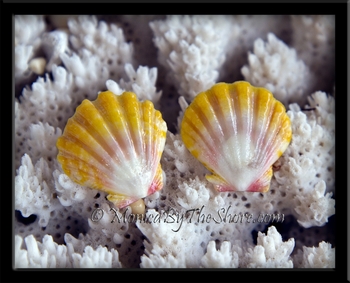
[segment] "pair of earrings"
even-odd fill
[[[106,192],[110,201],[120,208],[133,204],[139,207],[141,199],[163,188],[164,173],[159,162],[165,145],[167,127],[160,112],[155,110],[151,101],[140,102],[133,92],[124,92],[120,97],[108,91],[99,94],[95,101],[84,100],[77,108],[74,116],[69,119],[62,135],[56,142],[59,152],[57,158],[65,173],[76,183]],[[185,111],[181,127],[181,135],[186,148],[213,174],[205,176],[219,192],[233,191],[268,192],[272,173],[272,165],[283,153],[289,145],[292,135],[291,124],[283,104],[276,100],[267,89],[252,86],[247,82],[239,81],[231,84],[219,83],[208,90],[197,95]]]

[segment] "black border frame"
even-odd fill
[[[30,2],[13,0],[1,2],[1,69],[2,73],[1,96],[3,109],[2,114],[3,127],[2,144],[2,175],[7,180],[0,191],[1,197],[1,231],[0,235],[1,251],[1,282],[67,282],[72,281],[93,282],[93,272],[98,271],[97,277],[99,282],[167,282],[192,281],[210,282],[211,278],[207,272],[223,272],[223,274],[214,274],[215,281],[222,282],[349,282],[349,229],[347,202],[348,198],[347,183],[346,160],[342,161],[347,155],[347,136],[345,132],[348,128],[346,115],[347,111],[348,51],[348,26],[347,19],[349,8],[346,1],[266,1],[217,1],[213,2],[205,1],[155,1],[143,2],[134,0],[124,1],[34,1]],[[155,15],[159,10],[164,14],[226,14],[231,11],[235,14],[298,14],[334,14],[336,18],[336,99],[336,171],[337,194],[336,211],[336,269],[330,269],[163,269],[159,270],[135,269],[108,270],[104,269],[81,269],[77,270],[67,269],[49,269],[13,270],[12,263],[12,248],[14,244],[12,229],[12,217],[14,209],[10,201],[12,194],[10,188],[14,189],[13,141],[14,137],[13,128],[14,112],[13,103],[9,93],[13,93],[13,51],[12,43],[13,29],[11,29],[14,14],[66,14],[68,10],[73,14],[106,14],[114,11],[120,14],[142,14],[149,9],[151,5]],[[68,5],[74,3],[85,4],[78,7]],[[12,121],[12,128],[8,126],[10,117]],[[116,274],[103,272],[123,272]],[[79,274],[73,274],[68,272],[79,272]],[[185,274],[189,272],[196,274]]]

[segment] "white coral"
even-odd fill
[[[81,205],[85,199],[93,198],[98,192],[98,191],[85,187],[79,185],[75,183],[66,175],[60,172],[60,170],[54,170],[53,174],[55,182],[55,187],[58,194],[58,199],[63,206]]]
[[[106,81],[110,76],[110,72],[107,66],[100,61],[100,58],[86,49],[82,49],[79,55],[75,54],[69,55],[65,53],[61,54],[60,57],[64,65],[69,73],[73,74],[76,87],[79,89],[79,92],[85,92],[85,97],[80,97],[83,98],[94,99],[97,95],[98,91],[104,88],[103,84],[100,82]],[[73,102],[79,102],[78,98]]]
[[[56,65],[60,65],[61,64],[61,60],[60,55],[69,50],[68,45],[68,36],[66,32],[61,30],[56,30],[51,32],[43,34],[42,39],[42,48],[48,60],[46,67],[46,69],[49,73],[51,71],[54,64]]]
[[[239,265],[239,259],[242,254],[242,249],[240,249],[240,254],[235,251],[231,251],[231,243],[226,241],[223,242],[219,250],[216,249],[215,241],[210,241],[208,245],[206,254],[202,257],[201,262],[201,267],[208,268],[237,268]]]
[[[254,53],[249,53],[248,58],[249,62],[249,66],[245,65],[241,70],[245,80],[249,81],[252,85],[268,88],[273,93],[275,97],[286,105],[291,102],[297,102],[303,104],[309,91],[308,86],[313,78],[307,66],[298,58],[295,50],[290,48],[273,34],[269,33],[267,36],[268,41],[265,44],[262,39],[257,39],[254,43]]]
[[[38,46],[40,41],[40,36],[44,31],[46,27],[43,15],[15,15],[15,45],[25,44],[24,45],[34,44],[34,46]]]
[[[317,90],[328,91],[330,92],[333,86],[332,83],[334,81],[335,73],[335,15],[291,15],[292,37],[292,45],[297,51],[300,58],[301,58],[314,74],[316,80],[313,82],[309,82],[310,87],[313,91]]]
[[[181,173],[188,175],[188,177],[202,176],[209,172],[205,168],[197,159],[192,156],[183,143],[180,134],[175,135],[169,132],[168,131],[167,137],[167,141],[165,145],[164,153],[164,157],[166,157],[166,160],[169,161],[173,160],[174,165],[178,171],[179,176],[176,177],[180,177]]]
[[[285,242],[282,241],[282,237],[274,226],[270,226],[266,236],[264,233],[258,232],[257,246],[253,249],[249,248],[247,256],[249,258],[249,262],[247,267],[252,268],[293,268],[293,263],[290,256],[294,248],[295,243],[293,238],[292,238]]]
[[[99,246],[95,251],[91,246],[86,246],[82,255],[77,253],[72,254],[73,266],[75,268],[118,268],[122,267],[118,259],[118,252],[114,249],[108,251],[106,247]]]
[[[52,237],[48,235],[45,235],[42,240],[42,243],[37,241],[36,240],[33,235],[28,236],[24,239],[26,247],[26,249],[22,249],[23,238],[17,235],[15,237],[15,268],[65,268],[71,266],[69,259],[67,257],[67,247],[64,245],[59,245],[53,241]]]
[[[160,98],[162,93],[161,91],[157,92],[155,84],[157,77],[158,68],[149,68],[140,65],[136,71],[131,64],[125,64],[125,71],[128,77],[129,81],[120,80],[119,84],[118,84],[112,80],[107,80],[106,85],[107,89],[118,95],[119,95],[125,91],[131,91],[135,93],[141,101],[148,100],[152,101],[155,104],[157,104]]]
[[[28,83],[33,74],[29,67],[29,63],[31,59],[35,56],[39,49],[41,42],[41,35],[44,33],[46,26],[43,15],[15,15],[15,22],[14,26],[15,30],[15,81],[16,85],[22,84],[24,82]]]
[[[223,66],[220,71],[220,81],[232,83],[233,82],[242,79],[241,69],[243,65],[247,64],[247,51],[253,49],[255,40],[259,38],[266,41],[267,34],[272,33],[284,40],[288,40],[288,34],[290,34],[290,20],[284,15],[275,15],[272,17],[268,15],[233,15],[233,22],[235,26],[232,34],[229,36],[235,35],[230,41],[227,50],[227,58]]]
[[[74,244],[72,245],[82,253],[84,247],[91,246],[96,250],[99,245],[108,246],[109,248],[117,246],[121,261],[127,266],[134,267],[135,265],[134,257],[143,242],[139,238],[139,234],[136,228],[128,222],[131,209],[127,206],[124,211],[120,211],[110,202],[106,199],[107,193],[79,185],[75,183],[66,175],[59,170],[54,170],[53,175],[59,202],[72,214],[76,213],[81,216],[84,221],[86,221],[89,229],[85,235],[79,234],[79,240],[70,235],[65,234],[65,241]],[[75,256],[75,263],[84,259],[79,256]],[[133,242],[132,248],[129,247],[131,242]]]
[[[309,97],[310,106],[305,107],[307,111],[303,112],[297,104],[290,105],[291,110],[287,111],[292,123],[292,129],[293,135],[291,143],[279,161],[282,164],[280,169],[274,175],[281,189],[286,191],[294,201],[293,205],[296,217],[301,225],[305,227],[315,226],[322,226],[327,222],[329,217],[335,213],[334,207],[335,201],[331,198],[331,194],[325,192],[334,190],[335,143],[334,138],[335,129],[334,104],[334,99],[322,92],[316,92]]]
[[[62,135],[61,129],[57,127],[56,129],[47,123],[44,124],[40,122],[37,124],[32,123],[29,127],[30,137],[27,141],[28,146],[31,148],[31,156],[32,162],[36,162],[38,160],[43,156],[45,156],[45,160],[51,168],[55,168],[57,154],[58,152],[56,146],[56,142],[58,137]]]
[[[40,134],[52,140],[54,133],[48,128],[55,127],[56,134],[58,134],[58,128],[63,128],[65,121],[73,114],[74,110],[70,106],[72,100],[71,95],[73,92],[74,86],[73,77],[64,68],[54,66],[52,71],[53,81],[46,74],[46,79],[40,78],[32,85],[31,89],[24,89],[20,99],[15,101],[15,145],[16,167],[18,167],[20,159],[25,153],[30,153],[33,145],[33,152],[40,152],[42,149],[39,143],[28,144],[28,140],[40,138],[36,136],[38,127],[30,125],[44,123],[44,131]],[[48,146],[55,146],[52,143]]]
[[[51,170],[45,160],[42,158],[33,166],[32,162],[29,156],[25,154],[22,159],[22,164],[18,170],[17,175],[15,178],[15,209],[20,211],[24,217],[28,217],[33,214],[39,216],[39,220],[38,224],[42,227],[47,226],[50,218],[50,213],[56,209],[59,204],[55,196],[55,193],[52,182]]]
[[[61,53],[60,57],[63,63],[69,72],[73,74],[75,86],[78,90],[74,95],[72,104],[76,107],[85,98],[93,100],[101,90],[105,89],[105,82],[110,79],[118,81],[122,78],[127,78],[124,69],[124,65],[133,62],[133,44],[126,42],[122,29],[113,24],[108,24],[103,21],[97,21],[96,17],[92,16],[79,16],[77,19],[73,18],[69,19],[68,24],[70,34],[69,41],[73,48],[72,53]]]
[[[332,193],[325,194],[326,189],[326,185],[324,181],[320,181],[320,182],[316,184],[312,192],[310,192],[307,194],[296,194],[295,198],[296,200],[296,205],[295,210],[298,215],[298,221],[303,227],[308,228],[314,226],[323,226],[327,222],[329,217],[335,214],[335,200],[330,197],[332,197]]]
[[[103,21],[97,21],[96,17],[92,16],[80,16],[76,19],[72,18],[68,20],[68,25],[71,35],[69,39],[74,49],[88,61],[88,56],[93,57],[97,57],[95,66],[92,65],[90,69],[86,69],[89,73],[101,72],[101,70],[106,68],[111,75],[112,71],[114,74],[109,76],[115,78],[117,75],[124,74],[124,65],[128,63],[132,63],[133,47],[132,43],[127,43],[124,37],[123,30],[114,24],[108,24]],[[109,79],[104,77],[103,81]],[[67,61],[66,56],[64,61]]]
[[[180,94],[184,96],[189,100],[192,100],[196,94],[209,88],[217,81],[219,74],[218,70],[224,62],[226,53],[230,40],[235,36],[235,32],[237,28],[233,23],[233,18],[228,16],[189,16],[168,16],[166,20],[151,21],[150,25],[155,36],[154,41],[159,50],[158,59],[160,63],[168,69],[175,78],[175,82]]]
[[[184,182],[178,185],[178,203],[183,207],[187,209],[190,209],[194,207],[199,204],[207,204],[211,196],[213,199],[214,197],[210,192],[206,186],[208,182],[202,181],[197,177],[196,178],[187,182]]]
[[[32,234],[24,238],[25,247],[23,247],[23,238],[17,235],[15,237],[15,268],[76,268],[118,268],[122,267],[119,258],[118,252],[114,249],[108,251],[105,247],[99,246],[95,249],[90,246],[86,246],[83,251],[75,251],[74,246],[70,241],[66,245],[59,245],[53,241],[52,237],[48,235],[43,236],[42,242],[36,241]]]
[[[23,79],[24,76],[29,76],[29,65],[28,65],[30,60],[33,56],[33,47],[31,46],[20,45],[15,48],[15,78],[18,79]]]
[[[334,180],[334,152],[335,148],[334,131],[334,110],[328,113],[320,107],[314,110],[303,112],[298,106],[293,105],[288,113],[292,123],[292,129],[293,135],[291,143],[282,157],[281,162],[283,165],[279,171],[275,174],[277,181],[281,184],[299,187],[306,191],[310,191],[319,180],[324,180],[329,188],[329,190],[333,190]],[[320,113],[326,117],[324,122]],[[328,101],[332,104],[332,99],[330,96]],[[288,180],[287,176],[295,176]],[[327,96],[323,92],[322,96]],[[323,125],[327,122],[327,126]]]
[[[128,222],[123,221],[125,218],[117,208],[113,204],[106,200],[107,193],[96,190],[76,184],[66,175],[60,172],[60,170],[55,170],[53,173],[58,200],[64,207],[70,207],[71,210],[76,211],[88,221],[88,224],[92,230],[102,232],[105,237],[113,240],[116,244],[120,244],[123,242],[123,238],[128,229]],[[94,207],[91,203],[85,201],[87,200],[96,199],[97,194],[99,199],[98,204],[99,202],[98,208]],[[125,208],[130,211],[129,207]],[[90,233],[95,234],[91,230]]]
[[[141,258],[141,262],[140,266],[143,268],[174,268],[195,267],[199,265],[199,259],[205,254],[200,244],[206,239],[201,238],[199,233],[193,233],[193,229],[200,229],[200,227],[196,227],[194,223],[189,223],[183,214],[179,213],[176,211],[166,211],[162,213],[159,213],[152,209],[147,212],[146,217],[147,221],[136,223],[138,227],[147,238],[144,242],[145,248],[145,253]],[[187,249],[186,253],[182,252]]]
[[[306,247],[304,246],[302,250],[298,250],[297,254],[293,257],[295,267],[300,268],[335,268],[335,248],[332,248],[332,245],[323,241],[319,243],[318,247]]]

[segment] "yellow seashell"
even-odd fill
[[[220,82],[208,90],[197,95],[185,111],[181,127],[181,135],[185,145],[191,153],[211,171],[213,175],[206,175],[207,180],[211,182],[218,191],[238,191],[265,192],[269,190],[270,182],[273,173],[272,168],[273,163],[281,156],[288,146],[292,138],[291,122],[282,103],[276,100],[268,90],[264,88],[251,86],[248,82],[240,81],[230,84]]]
[[[125,92],[119,96],[107,91],[99,94],[95,101],[84,100],[77,108],[75,114],[68,121],[62,136],[57,139],[57,147],[59,151],[57,158],[64,172],[76,183],[109,193],[107,198],[119,208],[124,207],[159,190],[163,187],[163,172],[160,164],[160,160],[165,144],[167,127],[160,112],[154,109],[152,102],[148,101],[140,102],[135,94],[131,92]]]

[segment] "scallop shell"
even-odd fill
[[[239,81],[231,84],[219,83],[208,90],[197,95],[185,111],[181,126],[181,134],[184,144],[191,153],[211,171],[213,175],[206,175],[207,180],[211,182],[219,192],[233,191],[265,192],[269,190],[270,182],[273,173],[272,168],[273,163],[282,155],[290,143],[292,135],[290,120],[282,103],[276,100],[267,89],[252,86],[247,82]]]
[[[57,158],[61,165],[64,172],[76,183],[109,193],[107,198],[120,208],[124,207],[161,189],[163,185],[163,173],[160,163],[160,159],[164,149],[167,127],[160,112],[154,109],[152,102],[148,101],[140,102],[135,94],[131,92],[125,92],[119,96],[107,91],[99,94],[95,101],[84,100],[77,108],[74,116],[69,119],[62,136],[56,141],[59,152]]]

